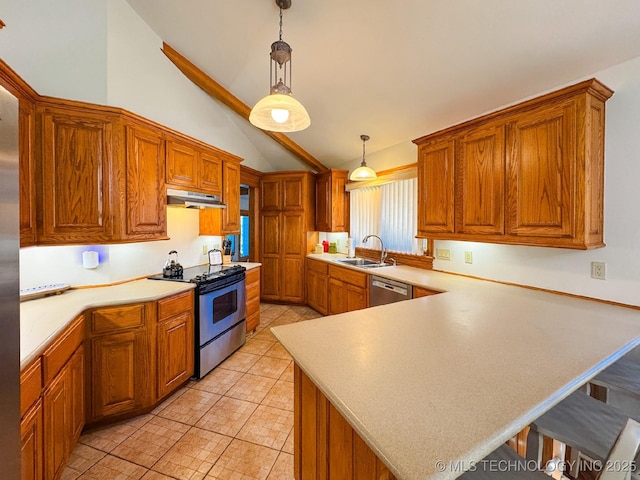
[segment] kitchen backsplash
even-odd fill
[[[170,250],[177,250],[179,257],[179,262],[185,267],[206,263],[208,258],[203,252],[203,248],[209,249],[220,246],[222,238],[215,236],[199,236],[199,215],[198,210],[179,208],[167,208],[168,235],[171,239],[164,241],[109,245],[86,245],[34,247],[20,249],[20,288],[24,289],[42,285],[57,283],[67,283],[73,286],[105,284],[141,277],[161,272]],[[84,269],[82,262],[83,252],[89,250],[97,251],[99,256],[99,266],[94,269]]]

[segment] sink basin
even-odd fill
[[[362,268],[374,268],[386,266],[391,265],[386,263],[381,264],[378,262],[373,260],[362,258],[346,258],[342,259],[336,260],[336,262],[348,265],[350,265]]]

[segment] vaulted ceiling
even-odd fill
[[[402,1],[362,0],[292,0],[293,6],[283,12],[283,39],[293,47],[293,94],[309,111],[312,122],[308,129],[288,135],[326,166],[337,167],[360,156],[362,145],[359,137],[362,132],[371,136],[366,152],[378,151],[578,79],[640,55],[640,0],[406,0]],[[134,9],[164,42],[168,43],[249,106],[269,93],[269,45],[278,38],[278,8],[273,0],[127,0]],[[282,157],[284,163],[293,157],[238,117],[237,123],[267,158]]]

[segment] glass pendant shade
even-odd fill
[[[309,115],[303,105],[290,95],[274,93],[267,96],[258,101],[250,112],[249,119],[250,123],[263,130],[279,132],[293,132],[302,130],[308,127],[311,123]]]
[[[362,160],[361,165],[352,172],[349,177],[350,181],[361,181],[372,180],[377,178],[377,174],[374,170],[367,166],[365,159],[365,143],[371,138],[367,135],[362,134],[360,137],[363,143],[363,149]]]
[[[351,181],[360,181],[371,180],[377,178],[377,175],[375,171],[366,165],[364,162],[362,165],[354,170],[349,177]]]

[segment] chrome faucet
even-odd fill
[[[380,264],[384,264],[385,261],[387,257],[387,252],[384,246],[384,244],[382,240],[379,236],[375,235],[368,235],[363,238],[362,243],[366,244],[369,238],[374,237],[376,238],[380,241],[381,245],[381,251]]]

